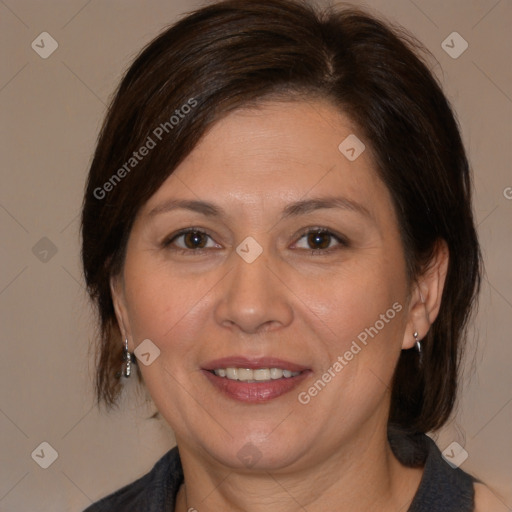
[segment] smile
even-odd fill
[[[258,369],[240,368],[229,367],[227,368],[218,368],[212,371],[217,376],[223,378],[250,383],[259,382],[268,382],[274,380],[285,378],[289,378],[297,376],[301,373],[300,371],[294,372],[286,369],[278,368],[256,368]]]

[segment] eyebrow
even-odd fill
[[[329,209],[336,208],[355,212],[363,215],[369,218],[373,218],[369,210],[363,205],[347,198],[341,197],[328,196],[304,200],[300,200],[285,207],[283,211],[283,218],[306,214],[319,209]]]
[[[224,210],[210,202],[198,200],[182,200],[174,199],[172,200],[168,200],[158,205],[149,212],[149,216],[153,217],[157,215],[179,209],[183,209],[196,212],[208,216],[221,216],[225,215]]]
[[[283,209],[282,218],[294,217],[306,214],[321,209],[331,209],[336,208],[355,212],[371,219],[374,219],[369,210],[363,205],[355,201],[342,197],[329,196],[300,200],[288,205]],[[225,211],[220,207],[208,201],[196,200],[187,200],[171,199],[163,202],[155,207],[149,212],[149,216],[153,217],[157,215],[179,209],[183,209],[199,213],[206,216],[219,217],[226,216]]]

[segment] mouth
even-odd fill
[[[307,377],[311,370],[301,365],[274,358],[267,358],[249,359],[242,357],[226,358],[210,362],[202,368],[203,373],[213,385],[215,389],[231,399],[248,403],[259,403],[275,399],[289,392]]]
[[[219,368],[212,371],[216,376],[232,380],[250,383],[261,382],[269,382],[273,380],[298,376],[302,372],[292,372],[292,371],[280,368],[259,368],[255,369],[245,368],[238,368],[229,367],[225,368]]]

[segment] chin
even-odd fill
[[[298,432],[291,432],[284,430],[277,432],[275,423],[264,432],[259,428],[257,434],[250,430],[240,430],[233,437],[225,436],[224,442],[211,444],[208,440],[203,446],[205,450],[217,461],[223,465],[238,470],[249,470],[276,471],[287,468],[297,463],[307,450],[308,440],[300,437]]]

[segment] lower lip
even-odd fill
[[[299,375],[293,377],[277,379],[269,381],[251,383],[220,377],[209,371],[203,370],[205,375],[216,388],[230,398],[239,401],[249,403],[260,403],[269,401],[279,397],[289,392],[298,386],[307,376],[311,370],[302,371]]]

